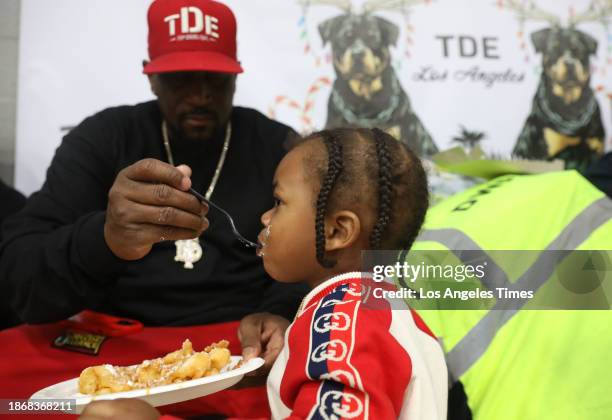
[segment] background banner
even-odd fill
[[[506,159],[513,155],[533,159],[561,158],[572,168],[582,169],[610,146],[612,138],[612,1],[608,0],[412,0],[268,0],[264,1],[226,0],[238,18],[238,54],[246,73],[239,76],[235,103],[256,108],[304,133],[336,125],[357,124],[382,127],[426,156],[460,144],[469,149],[478,143],[489,156]],[[146,10],[151,0],[60,0],[22,0],[17,126],[16,187],[29,194],[41,186],[54,151],[66,131],[87,116],[109,106],[135,103],[153,98],[142,70],[142,60],[147,58],[146,33]]]

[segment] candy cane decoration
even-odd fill
[[[294,111],[297,115],[301,126],[299,132],[305,134],[316,130],[315,129],[311,115],[314,107],[316,97],[322,88],[330,86],[332,82],[328,77],[320,77],[311,84],[307,91],[306,97],[303,104],[285,95],[280,95],[276,97],[273,104],[269,107],[268,114],[272,119],[276,118],[276,111],[281,107],[286,107]]]

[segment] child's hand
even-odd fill
[[[118,400],[99,401],[95,401],[87,405],[81,415],[80,419],[91,420],[125,419],[138,420],[156,420],[160,418],[160,414],[157,410],[147,403],[138,399],[116,399]]]
[[[267,313],[255,313],[247,316],[241,320],[238,335],[241,342],[243,352],[242,353],[244,360],[247,361],[255,357],[262,357],[265,362],[261,368],[248,374],[248,376],[267,375],[273,364],[283,347],[284,343],[284,334],[290,323],[288,320],[280,316]]]

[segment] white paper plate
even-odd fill
[[[71,379],[40,390],[33,394],[29,399],[76,399],[76,413],[80,413],[88,403],[94,400],[111,400],[121,398],[138,398],[145,401],[154,406],[159,406],[176,403],[193,399],[208,395],[230,387],[239,382],[246,373],[256,370],[264,364],[264,360],[256,357],[237,369],[231,369],[243,358],[240,356],[232,356],[230,363],[219,374],[178,383],[143,389],[94,396],[78,393],[78,378]]]

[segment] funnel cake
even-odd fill
[[[80,393],[94,395],[113,393],[153,387],[175,383],[217,374],[230,362],[230,352],[228,348],[229,343],[226,339],[212,344],[200,352],[194,351],[190,340],[186,339],[183,343],[181,349],[169,353],[163,357],[144,361],[138,365],[124,366],[115,366],[108,364],[89,367],[81,372],[78,383]]]

